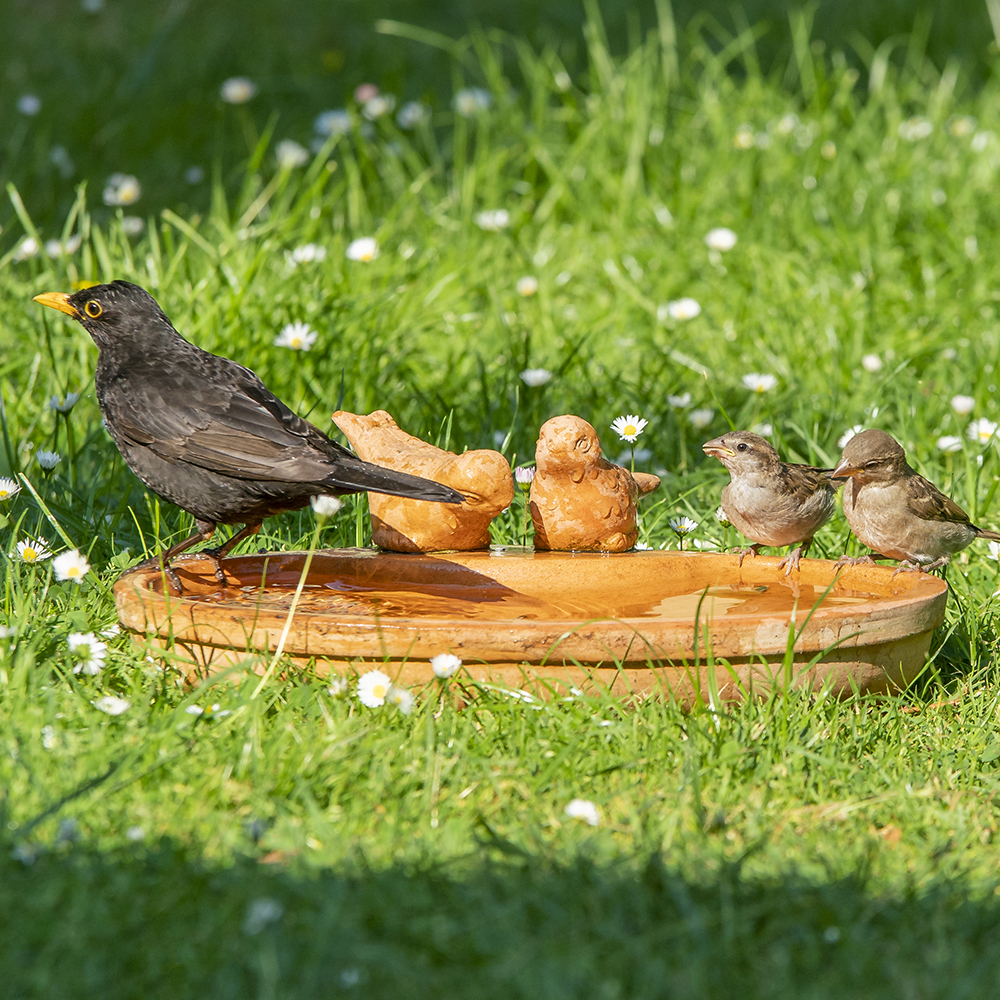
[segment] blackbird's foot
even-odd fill
[[[215,566],[215,577],[223,587],[227,586],[227,582],[225,573],[222,567],[222,560],[225,554],[225,547],[213,547],[204,549],[201,554],[206,556],[214,562]]]
[[[134,568],[143,570],[150,569],[159,570],[165,577],[170,586],[179,594],[183,594],[184,590],[182,583],[177,573],[168,562],[164,564],[159,556],[155,556],[144,561]]]

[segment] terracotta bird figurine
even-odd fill
[[[535,549],[570,550],[624,551],[633,548],[637,538],[637,501],[639,496],[655,489],[661,483],[658,477],[642,473],[633,473],[603,458],[598,436],[593,426],[578,416],[565,415],[551,418],[542,425],[536,447],[536,473],[532,482],[529,501],[535,533]]]
[[[388,412],[378,410],[366,416],[340,411],[333,414],[333,420],[348,439],[359,457],[387,469],[414,475],[429,476],[459,492],[464,500],[458,505],[408,501],[373,492],[368,494],[374,543],[381,548],[401,552],[424,552],[448,549],[469,550],[485,548],[490,544],[489,525],[495,516],[510,505],[514,494],[514,483],[509,463],[498,451],[477,450],[456,454],[439,448],[401,430]]]
[[[929,570],[946,565],[952,556],[978,538],[1000,541],[1000,534],[974,525],[964,510],[908,465],[903,447],[887,432],[869,428],[853,436],[843,448],[841,460],[831,475],[849,478],[844,488],[843,507],[852,531],[862,543],[885,557],[900,560],[896,572]],[[856,559],[844,556],[840,561],[846,565],[872,561],[870,555]]]
[[[779,565],[785,567],[786,577],[805,555],[817,530],[829,520],[834,512],[837,485],[831,481],[829,470],[822,470],[809,466],[782,462],[775,448],[765,438],[750,432],[739,431],[728,433],[705,443],[702,448],[705,453],[719,459],[729,472],[732,480],[722,490],[722,509],[728,521],[754,544],[740,551],[740,565],[747,554],[756,555],[761,545],[773,547],[795,546]]]

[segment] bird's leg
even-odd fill
[[[741,548],[738,547],[730,550],[732,554],[739,554],[739,559],[738,564],[741,568],[744,558],[748,555],[756,557],[759,552],[760,544],[755,543],[747,547]]]
[[[792,550],[779,562],[778,567],[780,569],[784,567],[786,576],[790,575],[792,569],[799,570],[800,559],[804,558],[812,542],[812,537],[805,540]]]
[[[907,560],[901,561],[892,575],[893,577],[902,572],[913,572],[930,571],[947,565],[950,561],[950,556],[946,555],[923,565]]]
[[[172,559],[201,541],[206,541],[210,539],[215,530],[215,522],[196,520],[197,531],[187,538],[176,544],[160,555],[151,557],[140,564],[137,568],[159,567],[166,576],[168,581],[179,593],[183,593],[183,587],[178,576],[170,564]]]
[[[247,524],[222,545],[216,548],[204,550],[204,553],[214,560],[216,564],[215,576],[225,586],[226,580],[222,565],[223,558],[243,539],[258,532],[262,526],[262,522],[258,520]]]
[[[850,557],[845,554],[838,559],[835,564],[835,568],[842,568],[846,566],[869,565],[876,565],[875,561],[871,555],[867,555],[859,557]]]

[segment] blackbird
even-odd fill
[[[209,541],[218,523],[245,525],[219,548],[207,552],[216,560],[216,575],[224,583],[220,560],[242,539],[259,531],[264,517],[305,507],[313,496],[371,491],[438,502],[460,503],[464,496],[455,490],[426,479],[365,463],[291,410],[247,367],[200,349],[180,336],[154,299],[140,286],[119,280],[70,293],[46,293],[34,297],[36,301],[67,314],[81,323],[100,349],[95,376],[96,395],[106,426],[129,467],[153,492],[194,515],[197,532],[169,548],[161,557],[174,585],[180,586],[169,565],[172,558],[201,541]]]
[[[761,436],[748,432],[731,432],[709,441],[702,446],[704,452],[719,459],[730,473],[731,480],[722,491],[722,509],[728,521],[755,544],[740,552],[740,564],[747,553],[755,555],[760,546],[797,546],[778,564],[785,567],[787,576],[806,553],[817,530],[831,518],[835,508],[836,485],[830,481],[829,471],[803,465],[782,462],[775,448]]]
[[[908,465],[903,447],[887,432],[870,428],[852,436],[843,449],[841,460],[831,475],[848,478],[843,499],[844,512],[853,532],[862,543],[885,557],[901,560],[895,572],[928,570],[947,565],[952,555],[969,545],[976,537],[1000,541],[1000,533],[976,527],[961,507]],[[840,561],[846,565],[872,561],[870,555],[856,559],[844,556]]]

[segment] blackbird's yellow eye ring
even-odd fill
[[[84,311],[88,317],[94,319],[98,318],[102,314],[103,310],[100,304],[95,300],[88,300],[84,307]]]

